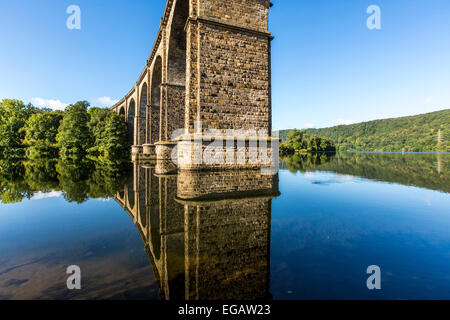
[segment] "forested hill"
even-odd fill
[[[406,152],[426,152],[445,151],[450,152],[450,109],[446,109],[441,111],[413,116],[372,121],[350,125],[343,125],[329,128],[317,129],[307,129],[308,134],[330,139],[334,141],[338,151],[351,151]],[[282,140],[286,137],[288,130],[280,131],[280,137]]]

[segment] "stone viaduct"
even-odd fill
[[[173,148],[183,142],[185,151],[194,144],[196,134],[203,134],[210,129],[218,129],[223,136],[229,138],[231,129],[266,131],[268,138],[261,138],[271,144],[271,71],[270,66],[272,37],[268,30],[269,7],[272,5],[269,0],[167,0],[165,9],[155,43],[144,68],[134,86],[112,109],[123,116],[129,127],[130,139],[133,143],[133,154],[146,158],[169,159]],[[190,159],[185,159],[177,165],[182,169],[193,169]],[[240,139],[248,145],[249,137],[232,136],[236,149]],[[196,128],[197,123],[201,123],[201,129]],[[202,142],[203,149],[208,145]],[[179,152],[178,156],[183,158],[183,154]],[[245,164],[238,167],[249,167]]]
[[[152,161],[144,165],[133,162],[133,173],[124,187],[114,198],[127,212],[139,232],[145,247],[159,291],[160,300],[252,300],[269,298],[271,202],[273,198],[278,196],[278,176],[261,175],[260,170],[184,171],[175,175],[157,175]]]

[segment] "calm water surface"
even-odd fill
[[[254,171],[179,174],[174,176],[154,175],[154,164],[97,164],[87,161],[0,161],[0,253],[0,299],[317,299],[450,299],[450,154],[351,154],[343,153],[335,156],[298,156],[282,159],[279,176],[263,176]],[[70,291],[66,288],[66,267],[77,264],[82,269],[82,290]],[[381,267],[382,290],[368,291],[366,270],[371,264]]]

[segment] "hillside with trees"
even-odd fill
[[[307,135],[315,135],[324,138],[331,139],[336,145],[337,151],[362,151],[385,152],[450,152],[450,109],[413,116],[372,121],[349,125],[344,125],[320,129],[306,129]],[[287,141],[287,134],[290,130],[280,131],[280,137],[283,141]]]

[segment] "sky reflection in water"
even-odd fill
[[[256,200],[221,200],[198,203],[174,201],[177,195],[177,178],[151,178],[153,193],[165,192],[169,200],[158,202],[145,223],[149,229],[163,203],[167,220],[180,218],[184,224],[183,212],[194,209],[212,217],[223,217],[202,229],[198,239],[178,227],[168,233],[166,251],[168,276],[167,289],[161,287],[161,271],[148,246],[161,245],[154,237],[143,240],[144,228],[138,232],[132,219],[117,202],[106,194],[98,199],[70,202],[64,187],[32,193],[30,198],[17,203],[0,205],[0,299],[137,299],[184,298],[186,283],[197,288],[201,298],[214,299],[218,293],[213,288],[227,288],[226,283],[234,283],[227,297],[271,297],[275,299],[450,299],[450,205],[448,171],[449,155],[381,155],[339,154],[335,157],[318,159],[309,157],[283,160],[279,176],[279,189],[281,196]],[[216,262],[199,264],[204,281],[193,283],[184,267],[196,254],[183,248],[185,235],[190,242],[192,237],[204,252],[213,252],[217,246],[220,252],[209,257]],[[74,264],[82,268],[82,291],[67,291],[65,268]],[[382,269],[382,291],[369,291],[366,287],[366,268],[374,263]],[[227,212],[236,221],[242,220],[249,233],[248,237],[239,238],[234,235],[244,233],[240,226],[226,221]],[[133,188],[133,177],[122,180],[125,188],[119,188],[122,197]],[[128,198],[142,208],[149,202],[131,193]],[[60,183],[64,173],[51,175],[61,185],[72,187],[78,183]],[[258,211],[239,217],[250,202]],[[89,172],[84,180],[105,175],[94,172]],[[84,193],[102,195],[98,188]]]

